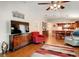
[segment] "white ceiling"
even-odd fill
[[[40,3],[45,2],[43,3],[47,2],[51,2],[49,1],[25,1],[17,2],[19,1],[13,3],[21,4],[23,4],[28,5],[25,7],[29,6],[27,7],[33,12],[35,13],[33,14],[37,14],[40,15],[49,21],[60,21],[61,20],[62,21],[69,20],[73,21],[71,20],[79,20],[79,1],[72,1],[65,3],[62,4],[66,7],[63,9],[59,9],[55,11],[53,10],[48,10],[50,11],[45,10],[50,6],[48,5],[38,5],[38,3]],[[12,5],[13,2],[11,3]]]
[[[49,1],[33,1],[31,2],[25,2],[30,5],[28,6],[33,8],[30,9],[37,11],[38,11],[39,14],[48,19],[48,21],[51,21],[53,19],[57,20],[58,19],[73,19],[73,20],[77,19],[78,21],[79,15],[79,1],[72,1],[65,3],[62,4],[66,7],[63,9],[59,9],[55,11],[56,10],[51,10],[47,11],[46,8],[48,8],[49,5],[39,5],[36,3],[43,2],[51,2]]]

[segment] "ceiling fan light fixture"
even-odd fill
[[[59,8],[62,6],[60,5],[56,6]]]
[[[54,7],[52,6],[50,6],[50,9],[54,9]]]
[[[55,7],[54,10],[57,10],[59,8]]]
[[[45,10],[49,11],[47,10],[52,10],[63,9],[66,7],[62,5],[62,3],[71,2],[69,1],[52,1],[49,3],[38,3],[38,5],[45,5],[49,4],[50,6]]]
[[[55,7],[57,7],[57,4],[52,5]]]

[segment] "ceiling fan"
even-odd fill
[[[48,10],[58,9],[58,8],[62,9],[66,8],[62,5],[62,3],[71,2],[69,1],[52,1],[49,3],[38,3],[38,5],[49,5],[49,7],[45,10],[49,11]]]

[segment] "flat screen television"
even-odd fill
[[[11,20],[11,34],[20,34],[29,32],[29,23],[28,22],[24,22]]]

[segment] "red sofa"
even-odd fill
[[[39,34],[39,32],[32,32],[32,39],[33,43],[44,43],[46,41],[44,36]]]

